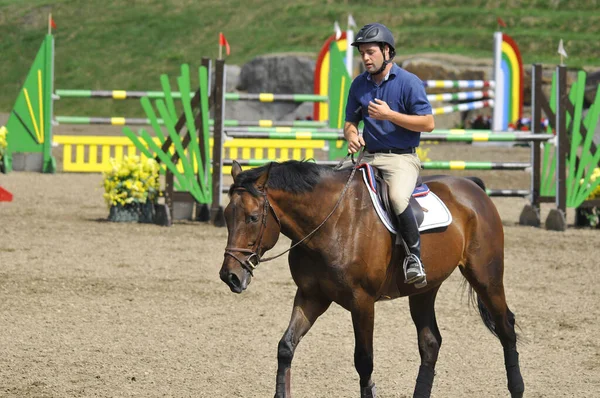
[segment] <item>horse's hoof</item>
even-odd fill
[[[369,386],[364,388],[361,388],[361,398],[376,398],[376,390],[375,385],[374,383]]]

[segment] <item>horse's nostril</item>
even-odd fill
[[[236,274],[230,273],[228,277],[229,282],[230,286],[238,288],[242,285],[241,284],[239,279]]]

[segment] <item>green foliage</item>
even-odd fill
[[[475,57],[492,58],[492,34],[497,28],[496,17],[502,17],[509,27],[504,30],[519,43],[525,64],[536,62],[555,64],[559,59],[556,51],[559,39],[564,39],[568,66],[600,65],[600,13],[596,0],[580,1],[548,0],[516,0],[501,2],[474,0],[457,1],[445,0],[402,0],[393,2],[378,0],[368,2],[349,0],[342,2],[309,0],[276,2],[261,0],[129,0],[0,0],[0,53],[3,59],[0,74],[0,111],[10,111],[29,67],[47,29],[48,13],[52,13],[58,27],[55,32],[56,42],[56,88],[159,90],[156,78],[163,73],[174,74],[182,62],[198,66],[203,55],[215,59],[218,53],[218,32],[223,31],[232,48],[228,63],[242,64],[261,54],[277,52],[304,52],[316,55],[325,40],[333,32],[333,22],[337,20],[344,30],[348,13],[352,14],[359,25],[374,21],[386,23],[395,34],[399,54],[423,52],[449,52]],[[131,102],[63,100],[56,103],[56,114],[139,117],[139,105]]]
[[[174,100],[172,89],[167,75],[162,75],[160,80],[163,88],[164,98],[155,100],[154,108],[149,98],[145,97],[140,100],[141,104],[157,138],[152,137],[145,129],[141,128],[136,134],[128,127],[124,127],[123,132],[142,153],[150,158],[158,158],[162,163],[173,174],[175,190],[189,192],[198,203],[206,204],[211,202],[212,194],[212,176],[210,172],[209,147],[206,143],[210,141],[208,99],[208,72],[206,67],[202,66],[198,69],[198,77],[200,89],[199,104],[201,120],[201,125],[196,126],[195,117],[190,100],[192,92],[190,83],[191,79],[189,65],[183,64],[181,68],[181,74],[177,79],[177,85],[181,95],[180,105],[183,110],[187,132],[189,140],[185,148],[184,139],[176,128],[180,113]],[[166,137],[158,122],[158,114],[163,121],[167,133]],[[176,152],[178,156],[177,164],[173,163],[172,155]],[[165,151],[167,136],[170,140],[170,145]],[[196,136],[197,130],[203,133],[201,138]]]

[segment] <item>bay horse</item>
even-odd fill
[[[288,256],[290,270],[297,287],[290,323],[278,345],[278,363],[275,398],[290,398],[291,365],[295,350],[300,340],[333,302],[351,312],[355,340],[354,363],[359,376],[361,398],[374,398],[376,394],[372,379],[373,353],[374,305],[379,300],[408,296],[412,318],[417,330],[421,362],[414,390],[414,397],[430,397],[434,378],[434,370],[442,340],[436,320],[434,303],[441,284],[457,266],[470,285],[470,294],[476,294],[479,313],[486,327],[498,337],[503,347],[506,372],[511,397],[522,397],[524,389],[516,346],[515,317],[507,306],[503,284],[504,252],[503,226],[495,206],[482,188],[469,179],[446,176],[423,177],[432,192],[445,202],[453,217],[452,223],[440,231],[422,234],[422,258],[427,274],[428,285],[420,289],[404,283],[402,264],[404,250],[395,250],[395,238],[378,218],[362,178],[348,170],[336,171],[329,167],[306,161],[286,161],[244,171],[236,161],[232,168],[233,183],[229,191],[230,201],[224,212],[228,231],[227,245],[220,276],[233,292],[240,293],[246,289],[263,254],[275,245],[281,232],[292,240],[292,246]]]

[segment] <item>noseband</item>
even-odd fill
[[[261,225],[257,240],[251,249],[231,247],[225,247],[225,256],[230,256],[239,262],[241,266],[249,272],[253,277],[253,272],[260,263],[261,259],[261,256],[258,252],[261,246],[263,235],[265,230],[269,211],[271,211],[281,230],[281,223],[268,199],[266,188],[264,188],[262,195],[264,200]],[[245,253],[247,256],[243,259],[239,257],[234,253]],[[239,186],[235,191],[247,191],[247,190]]]

